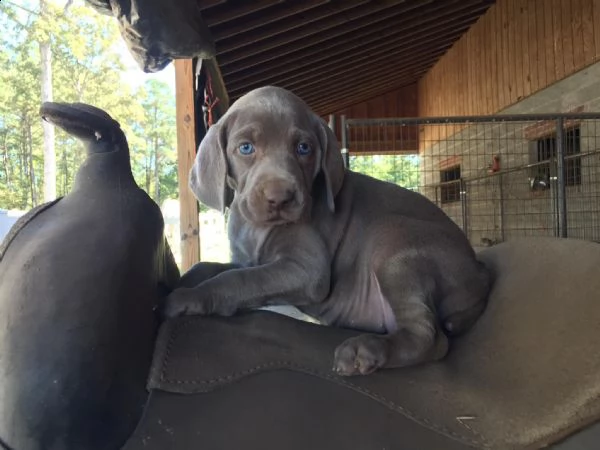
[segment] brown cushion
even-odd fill
[[[536,448],[560,439],[600,418],[600,353],[597,349],[600,330],[600,245],[582,241],[539,238],[511,242],[483,250],[479,255],[495,271],[496,279],[488,308],[473,330],[453,342],[451,353],[443,361],[412,368],[382,371],[367,377],[341,378],[331,371],[333,350],[341,341],[355,332],[301,322],[269,312],[256,312],[229,318],[190,317],[168,322],[163,325],[157,346],[149,385],[158,401],[177,409],[176,405],[193,402],[197,408],[204,401],[216,408],[236,390],[253,389],[248,394],[254,401],[250,404],[235,402],[227,405],[236,410],[220,430],[208,411],[187,407],[185,417],[174,427],[207,435],[251,428],[252,424],[235,422],[255,418],[254,432],[268,432],[261,397],[267,405],[279,399],[284,403],[277,409],[270,409],[273,421],[280,415],[306,414],[316,426],[336,419],[323,419],[321,412],[337,414],[350,435],[361,434],[379,436],[387,432],[387,448]],[[307,427],[297,423],[274,440],[288,448],[299,448],[298,439],[306,441]],[[310,400],[309,390],[303,392],[301,401],[290,401],[290,381],[299,377],[297,384],[300,388],[305,379],[313,380],[315,396]],[[341,392],[355,401],[341,410],[322,403],[324,392],[331,392],[332,399]],[[137,437],[153,435],[148,424],[141,423]],[[268,389],[279,384],[287,387],[278,396]],[[151,405],[149,416],[169,418]],[[401,446],[398,428],[403,429],[408,446]],[[406,423],[413,424],[415,436],[406,435]],[[432,444],[432,435],[445,440],[445,444]],[[317,448],[341,448],[334,441]],[[234,441],[225,437],[219,441],[223,446]],[[241,419],[239,407],[250,411]],[[174,394],[192,394],[188,400]],[[377,426],[364,413],[377,418]],[[248,448],[271,448],[263,444]]]

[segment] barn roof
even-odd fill
[[[123,34],[141,65],[148,71],[160,70],[173,58],[215,56],[231,101],[253,88],[267,84],[272,84],[290,89],[307,101],[317,112],[324,115],[394,89],[414,84],[492,4],[494,0],[291,0],[179,0],[175,2],[155,0],[87,0],[96,7],[113,14],[119,17],[124,30]]]

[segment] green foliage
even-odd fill
[[[177,193],[176,136],[175,111],[175,98],[168,86],[161,82],[154,80],[148,80],[139,94],[144,112],[144,121],[146,128],[144,135],[144,150],[135,154],[141,159],[141,164],[145,170],[143,174],[138,174],[138,178],[143,176],[144,181],[142,185],[148,193],[152,193],[154,199],[158,202],[164,198],[175,198]]]
[[[416,190],[420,184],[420,180],[419,159],[418,155],[357,155],[355,156],[350,156],[350,169],[381,180],[394,183],[409,189]]]
[[[41,122],[38,113],[41,102],[39,41],[50,41],[52,50],[53,96],[55,101],[88,103],[103,109],[120,122],[129,142],[134,175],[138,184],[158,202],[177,196],[176,143],[174,94],[167,84],[149,78],[140,88],[133,88],[122,80],[124,68],[116,46],[120,39],[117,22],[112,18],[98,14],[80,0],[74,2],[66,11],[52,0],[46,0],[46,14],[39,14],[40,0],[0,2],[0,27],[3,31],[3,44],[0,48],[0,198],[0,208],[28,209],[42,202],[43,174],[43,136]],[[74,176],[85,157],[78,142],[57,130],[56,134],[57,194],[62,196],[70,190]]]

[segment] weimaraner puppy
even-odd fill
[[[237,100],[227,112],[208,132],[201,144],[190,177],[191,189],[202,203],[219,210],[230,208],[228,229],[233,265],[199,267],[199,273],[208,268],[209,279],[192,271],[183,280],[183,286],[173,291],[166,301],[164,312],[169,317],[187,314],[230,315],[237,311],[279,304],[293,305],[326,324],[362,330],[366,333],[341,343],[334,354],[334,370],[343,375],[368,374],[379,368],[396,368],[438,359],[448,352],[447,336],[466,331],[484,311],[491,280],[488,270],[479,261],[462,231],[442,210],[418,193],[345,169],[336,137],[326,124],[298,97],[284,89],[269,86],[254,90]]]

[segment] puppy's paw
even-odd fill
[[[163,317],[170,318],[186,315],[208,315],[231,316],[238,310],[234,303],[225,301],[215,301],[211,295],[203,295],[203,292],[193,288],[185,288],[184,287],[173,290],[166,299],[161,310]]]
[[[338,346],[335,352],[333,370],[343,376],[362,375],[366,375],[371,373],[382,367],[386,363],[388,356],[388,340],[382,336],[365,334],[352,338],[348,339]]]
[[[166,319],[182,316],[189,314],[191,314],[190,307],[192,301],[190,293],[191,289],[185,288],[178,288],[171,292],[164,300],[160,308],[161,316]]]

